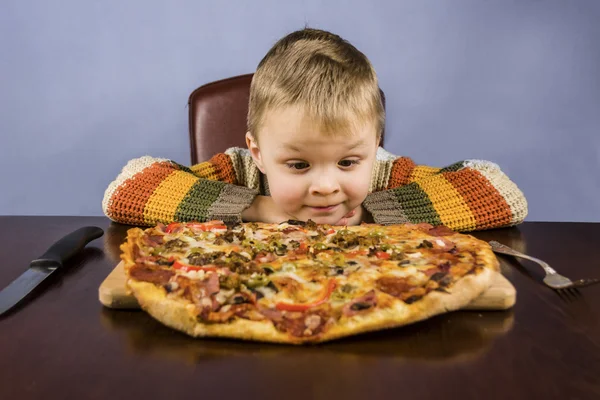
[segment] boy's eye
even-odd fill
[[[288,163],[286,164],[288,168],[297,170],[301,170],[305,169],[309,167],[309,164],[305,162],[297,162],[293,163]]]
[[[347,160],[342,160],[338,162],[338,166],[339,165],[342,167],[350,167],[354,165],[358,164],[358,160],[345,159]]]

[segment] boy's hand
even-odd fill
[[[362,205],[351,211],[347,214],[334,225],[351,226],[356,225],[360,225],[362,221],[369,222],[370,216],[368,212],[364,209]]]

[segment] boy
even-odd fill
[[[103,202],[104,213],[114,221],[138,225],[152,225],[159,222],[223,220],[227,222],[256,221],[276,223],[292,219],[337,225],[356,225],[364,221],[385,224],[410,222],[417,223],[443,224],[457,231],[468,231],[514,225],[523,221],[527,213],[527,203],[522,193],[494,163],[474,160],[459,162],[442,169],[417,165],[407,157],[395,157],[378,146],[385,116],[375,71],[366,56],[337,35],[315,29],[304,29],[288,35],[277,42],[259,64],[251,85],[246,140],[248,149],[232,148],[208,161],[187,168],[169,160],[145,157],[130,161],[106,191]]]

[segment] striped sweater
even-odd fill
[[[476,160],[461,161],[444,168],[418,165],[409,157],[397,157],[379,147],[374,167],[369,194],[363,203],[364,208],[372,215],[375,223],[390,224],[410,222],[437,225],[443,224],[457,231],[471,231],[516,225],[524,220],[527,213],[527,202],[519,188],[492,162]],[[153,225],[159,222],[223,220],[229,222],[241,222],[241,211],[249,207],[256,195],[269,195],[268,179],[256,167],[247,149],[233,148],[214,156],[208,161],[187,167],[170,160],[146,156],[129,161],[118,176],[106,189],[102,205],[104,213],[113,221],[134,225]]]

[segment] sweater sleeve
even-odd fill
[[[234,169],[231,159],[228,155],[222,153],[215,156],[209,161],[188,168],[170,160],[146,156],[130,160],[116,178],[106,189],[102,203],[103,213],[113,221],[126,224],[151,226],[159,222],[166,223],[172,222],[222,220],[226,222],[241,222],[241,212],[249,207],[258,193],[258,189],[238,184],[237,176],[241,174]]]
[[[382,190],[369,194],[363,203],[364,208],[371,214],[375,223],[387,224],[406,223],[428,223],[434,225],[445,225],[456,231],[470,231],[512,226],[520,223],[525,219],[528,209],[527,202],[521,190],[503,172],[498,165],[488,161],[470,160],[459,162],[444,168],[416,165],[410,158],[402,157],[395,160],[387,174],[386,187]]]

